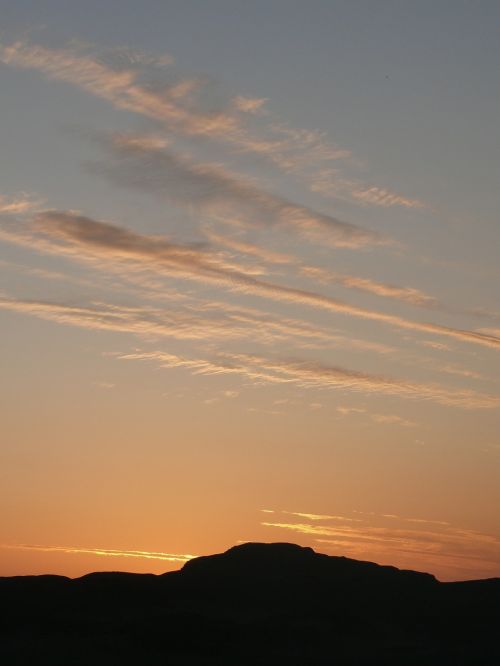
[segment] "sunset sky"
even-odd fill
[[[311,0],[170,0],[0,1],[0,328],[1,334],[0,575],[55,573],[76,576],[93,570],[162,571],[179,568],[189,557],[221,551],[243,541],[292,541],[326,553],[427,571],[447,580],[500,576],[500,267],[499,256],[500,164],[500,4],[493,0]]]

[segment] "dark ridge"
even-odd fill
[[[196,558],[185,563],[182,569],[183,574],[195,575],[250,576],[262,575],[268,577],[279,575],[289,572],[310,569],[317,560],[329,556],[316,554],[311,548],[288,543],[274,543],[270,544],[258,543],[245,543],[233,547],[223,553]]]
[[[33,576],[0,578],[0,663],[8,665],[117,665],[128,664],[178,666],[237,666],[286,664],[292,666],[384,664],[401,666],[446,664],[480,666],[500,664],[500,642],[497,637],[500,624],[500,579],[441,584],[432,575],[340,557],[330,557],[290,543],[246,543],[219,554],[197,558],[186,563],[180,571],[160,575],[113,572],[92,573],[73,580],[60,576]]]
[[[316,553],[312,548],[290,543],[262,543],[250,542],[235,546],[220,554],[199,557],[189,561],[184,564],[182,571],[187,572],[197,571],[214,573],[218,571],[225,574],[232,572],[236,574],[256,572],[268,575],[282,572],[329,571],[333,572],[334,568],[340,573],[346,573],[350,570],[388,572],[421,576],[436,580],[431,574],[416,572],[408,570],[400,570],[392,566],[379,565],[374,563]]]

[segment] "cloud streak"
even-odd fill
[[[415,288],[409,287],[403,287],[385,283],[378,282],[371,279],[337,273],[328,270],[323,268],[311,266],[301,266],[300,273],[305,276],[323,284],[337,284],[344,287],[356,289],[377,295],[403,301],[413,305],[431,308],[436,308],[439,304],[435,298]]]
[[[265,158],[283,170],[294,170],[300,163],[337,158],[340,151],[326,143],[323,135],[319,132],[289,128],[281,123],[267,124],[267,133],[256,133],[246,126],[246,117],[258,114],[265,100],[237,95],[215,110],[206,110],[211,106],[207,101],[210,96],[206,81],[199,79],[185,79],[165,85],[164,81],[152,82],[148,66],[156,63],[143,58],[122,57],[120,62],[115,58],[111,64],[88,48],[74,47],[55,49],[20,41],[7,45],[0,45],[0,61],[12,66],[40,71],[49,78],[70,83],[97,97],[112,103],[116,108],[140,114],[163,124],[181,135],[215,139],[231,146],[241,152],[252,153]]]
[[[336,554],[340,554],[361,559],[372,558],[387,562],[401,562],[406,565],[415,566],[415,562],[443,572],[445,578],[468,577],[472,571],[475,576],[479,570],[486,576],[497,575],[500,561],[500,539],[496,536],[453,526],[444,521],[417,519],[405,519],[395,515],[381,516],[370,514],[369,518],[356,524],[339,524],[336,519],[332,520],[335,524],[318,524],[318,522],[277,522],[265,521],[260,524],[274,530],[292,532],[327,547]],[[403,524],[395,525],[380,524],[384,518],[394,519]]]
[[[3,195],[0,195],[0,214],[5,215],[18,215],[38,209],[41,205],[41,201],[35,199],[27,194],[23,193],[14,197],[7,197]]]
[[[189,358],[162,351],[123,353],[114,354],[120,359],[127,360],[156,361],[162,368],[187,368],[195,374],[212,375],[232,374],[242,376],[258,382],[295,385],[304,388],[336,389],[359,392],[367,394],[383,394],[429,401],[444,405],[460,407],[467,409],[498,408],[500,404],[500,396],[479,393],[468,390],[454,390],[435,384],[419,383],[355,371],[340,367],[305,361],[295,361],[268,358],[256,355],[221,353],[209,358]]]
[[[310,240],[330,243],[335,246],[354,248],[389,242],[376,233],[302,206],[257,187],[254,182],[234,174],[218,164],[195,163],[167,149],[153,146],[149,140],[143,141],[137,136],[115,134],[111,136],[101,136],[100,145],[109,151],[113,159],[91,165],[92,170],[123,187],[137,189],[154,194],[176,205],[194,208],[207,215],[235,220],[250,227],[274,225],[290,228]]]
[[[199,77],[178,80],[173,73],[165,84],[165,66],[171,65],[172,60],[169,56],[156,57],[121,49],[113,49],[104,54],[96,52],[95,46],[72,43],[71,47],[54,49],[20,40],[7,45],[0,44],[0,61],[11,66],[39,71],[50,79],[67,82],[113,104],[116,108],[140,114],[160,123],[181,136],[208,138],[229,146],[238,153],[249,153],[265,160],[281,170],[301,176],[312,191],[319,192],[326,196],[342,196],[364,205],[418,207],[423,205],[420,201],[392,192],[388,189],[337,177],[337,171],[324,166],[340,159],[348,159],[352,156],[349,150],[337,148],[321,131],[294,128],[272,117],[264,107],[266,99],[237,94],[221,103],[214,110],[209,82]]]
[[[169,338],[198,341],[257,340],[264,345],[286,341],[298,343],[301,348],[339,347],[388,353],[392,348],[335,334],[325,329],[311,326],[299,320],[283,318],[278,319],[257,310],[229,306],[218,302],[211,302],[191,305],[176,302],[175,308],[118,305],[102,302],[98,302],[87,305],[74,305],[45,301],[17,299],[0,296],[0,309],[8,310],[31,315],[50,321],[90,329],[129,333],[147,339]]]
[[[310,186],[311,191],[319,193],[326,197],[351,200],[365,205],[372,205],[384,207],[386,208],[396,206],[412,209],[425,207],[424,203],[417,199],[406,197],[388,189],[372,185],[367,185],[355,180],[343,178],[338,169],[322,169],[311,179]]]
[[[219,234],[209,229],[204,229],[205,236],[213,243],[218,244],[242,254],[253,256],[263,261],[273,264],[294,264],[299,262],[298,258],[291,255],[280,252],[273,251],[251,243],[235,238]]]
[[[44,552],[59,552],[67,554],[82,554],[109,557],[118,557],[148,559],[160,560],[164,561],[184,563],[196,557],[195,555],[185,554],[175,554],[162,552],[130,550],[120,550],[104,548],[89,548],[70,546],[46,545],[14,544],[0,544],[0,548],[15,550],[24,550]]]
[[[360,522],[362,519],[348,517],[344,516],[324,514],[305,513],[299,512],[294,512],[283,510],[281,513],[298,517],[303,518],[314,521],[323,521]]]
[[[189,134],[218,134],[235,128],[235,120],[231,116],[221,113],[202,114],[191,110],[181,102],[193,87],[185,81],[167,86],[141,85],[140,80],[140,69],[134,68],[134,64],[130,59],[122,66],[112,67],[101,58],[82,49],[73,48],[53,49],[38,45],[31,45],[20,40],[12,44],[2,46],[0,52],[0,60],[6,64],[28,69],[34,69],[42,72],[49,78],[73,84],[96,96],[111,102],[118,108],[141,114],[153,119],[173,124]],[[144,61],[135,64],[144,65]]]
[[[218,254],[193,246],[173,243],[163,238],[142,235],[120,227],[70,212],[49,211],[36,216],[34,229],[27,231],[5,227],[0,228],[0,238],[49,252],[81,260],[86,255],[89,259],[111,262],[128,261],[137,266],[141,265],[162,274],[206,283],[207,281],[229,290],[255,295],[277,301],[294,303],[362,319],[380,322],[395,328],[439,335],[500,350],[500,338],[491,334],[406,319],[398,316],[352,305],[346,302],[306,290],[281,285],[247,275],[230,267]]]

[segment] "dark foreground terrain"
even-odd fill
[[[190,560],[181,570],[159,576],[118,573],[94,573],[76,579],[54,576],[0,578],[0,663],[7,665],[97,665],[116,666],[124,664],[177,666],[232,665],[327,665],[388,664],[401,666],[445,664],[500,665],[500,579],[442,584],[430,575],[343,558],[317,554],[311,549],[289,544],[247,544],[238,546],[222,554]]]

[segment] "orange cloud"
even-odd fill
[[[353,305],[346,302],[309,291],[269,282],[233,269],[218,254],[193,246],[174,243],[162,238],[142,235],[118,226],[102,222],[70,212],[48,211],[36,217],[34,230],[0,228],[0,238],[52,253],[66,255],[78,260],[85,258],[109,262],[129,261],[134,266],[140,265],[161,274],[187,279],[212,283],[232,291],[251,294],[278,301],[305,305],[358,318],[380,322],[396,328],[451,337],[462,341],[500,349],[500,337],[486,333],[406,319],[402,317]]]
[[[468,390],[453,390],[439,385],[419,383],[353,371],[349,369],[302,361],[288,361],[247,354],[217,354],[210,358],[188,358],[165,352],[154,351],[152,352],[137,352],[126,354],[115,354],[119,358],[125,360],[137,360],[156,361],[164,368],[184,367],[198,374],[214,375],[225,374],[233,374],[247,377],[260,382],[291,384],[307,388],[311,387],[337,389],[368,393],[378,393],[430,401],[445,405],[456,406],[467,409],[496,408],[500,406],[500,396],[483,394]],[[399,417],[390,416],[391,423],[395,417],[399,422]]]
[[[0,548],[18,550],[29,550],[45,552],[61,552],[69,554],[86,554],[109,557],[116,557],[135,558],[160,560],[183,563],[198,556],[195,555],[183,554],[174,554],[161,552],[130,550],[121,550],[102,548],[89,548],[69,546],[14,544],[0,544]]]
[[[353,525],[339,524],[335,518],[332,525],[310,523],[262,522],[262,525],[274,530],[295,532],[337,553],[360,559],[373,558],[383,562],[400,562],[407,566],[415,566],[415,562],[432,569],[442,571],[446,578],[467,578],[472,571],[476,575],[479,570],[486,576],[497,575],[500,558],[500,540],[497,536],[452,526],[448,522],[419,519],[407,519],[394,515],[380,516],[370,513],[370,520]],[[385,518],[412,524],[411,528],[404,526],[391,526],[376,524]]]

